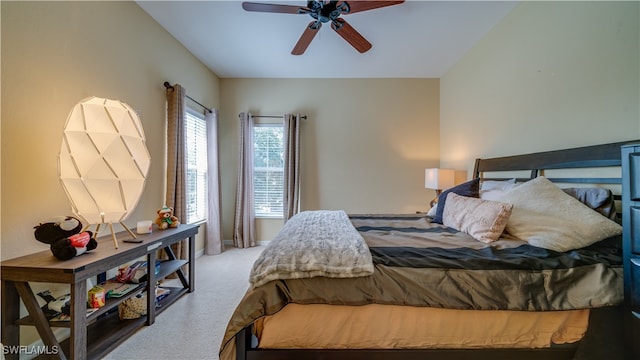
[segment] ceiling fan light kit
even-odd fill
[[[315,1],[307,1],[307,7],[303,7],[292,5],[287,5],[260,3],[243,2],[242,6],[245,11],[310,15],[314,19],[307,26],[292,50],[291,55],[300,55],[304,53],[311,42],[324,23],[330,23],[333,30],[358,51],[362,54],[372,48],[372,44],[368,41],[345,20],[340,16],[403,3],[404,1],[323,1],[313,0]]]

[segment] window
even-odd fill
[[[284,134],[282,124],[261,124],[255,124],[254,131],[254,197],[255,215],[262,217],[283,217],[283,199],[284,147]]]
[[[207,180],[207,152],[206,123],[203,115],[188,108],[185,120],[186,176],[186,223],[193,223],[206,220]]]

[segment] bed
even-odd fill
[[[220,350],[220,360],[315,359],[580,359],[623,358],[622,308],[623,289],[620,213],[615,210],[620,198],[620,146],[629,142],[622,142],[475,161],[473,179],[441,193],[435,212],[427,214],[347,214],[342,211],[304,211],[289,220],[255,263],[250,278],[250,287],[230,319]]]

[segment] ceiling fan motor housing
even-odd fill
[[[323,23],[330,22],[334,22],[341,14],[345,14],[349,12],[349,7],[347,2],[343,1],[338,5],[339,1],[331,1],[327,2],[321,1],[308,1],[307,5],[309,10],[308,14],[313,18]]]

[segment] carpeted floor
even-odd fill
[[[196,273],[195,292],[184,296],[156,318],[155,324],[149,327],[144,327],[104,358],[109,360],[180,359],[190,360],[209,359],[217,360],[220,343],[228,321],[248,287],[249,272],[253,263],[264,247],[258,247],[244,249],[229,248],[220,255],[199,257],[196,262]]]

